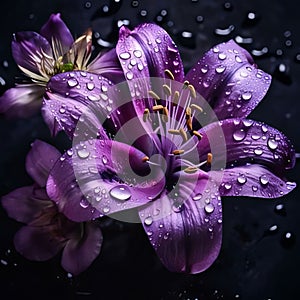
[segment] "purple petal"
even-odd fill
[[[124,73],[117,56],[116,51],[115,49],[112,49],[107,52],[102,52],[88,65],[87,70],[92,73],[100,74],[105,77],[112,81],[113,83],[117,83],[121,82],[125,80]]]
[[[40,31],[41,35],[45,37],[51,45],[54,42],[55,45],[59,45],[58,49],[62,50],[58,53],[58,56],[61,56],[69,50],[74,41],[74,40],[68,28],[65,23],[61,20],[60,16],[60,12],[56,14],[52,14],[46,24],[42,27]]]
[[[115,98],[111,82],[107,79],[98,75],[80,71],[75,72],[67,72],[58,74],[52,77],[47,86],[48,91],[44,99],[42,110],[44,118],[52,132],[56,132],[59,130],[63,130],[71,137],[72,137],[78,121],[81,115],[88,115],[88,121],[95,135],[107,118],[107,116],[111,111],[114,104],[110,104]],[[115,112],[110,121],[111,123],[118,122]]]
[[[50,45],[46,39],[38,33],[30,31],[22,31],[24,32],[19,32],[15,34],[12,43],[12,53],[15,61],[18,65],[27,70],[36,74],[40,74],[39,67],[40,63],[40,59],[46,55],[52,57],[52,50]]]
[[[49,259],[55,256],[63,247],[64,243],[55,238],[52,237],[47,230],[43,227],[39,227],[25,226],[20,229],[15,235],[14,240],[14,244],[17,251],[26,258],[30,260],[39,261],[44,261]]]
[[[165,77],[164,69],[169,69],[173,74],[176,81],[182,81],[184,73],[183,70],[183,66],[178,49],[173,41],[166,31],[156,24],[145,23],[138,26],[131,31],[124,26],[120,27],[119,40],[116,49],[118,55],[122,66],[128,80],[132,79],[131,74],[135,77],[148,77],[149,75],[152,77]]]
[[[264,167],[257,165],[250,165],[232,168],[224,170],[222,183],[220,187],[220,192],[221,196],[249,196],[253,197],[274,198],[280,197],[287,194],[293,190],[296,186],[296,184],[292,182],[287,182],[279,178]]]
[[[28,223],[32,221],[38,214],[47,207],[52,204],[47,195],[45,189],[37,189],[33,186],[22,187],[17,189],[2,197],[2,206],[6,211],[9,217],[14,219],[19,222]]]
[[[92,223],[86,223],[84,226],[84,233],[81,239],[71,239],[67,242],[65,247],[63,251],[61,264],[64,269],[74,275],[77,275],[87,269],[91,264],[97,257],[99,255],[103,239],[101,231],[96,224]]]
[[[208,51],[187,74],[186,79],[196,88],[197,92],[206,99],[215,112],[219,119],[224,119],[234,117],[244,117],[248,116],[266,94],[271,83],[271,76],[257,68],[248,52],[239,46],[231,39],[229,42],[220,44]]]
[[[295,151],[288,138],[279,131],[263,123],[247,119],[229,119],[213,123],[203,128],[199,131],[203,137],[198,143],[197,147],[199,155],[198,157],[189,156],[188,159],[195,163],[205,160],[207,153],[212,152],[214,157],[213,160],[227,160],[228,167],[232,167],[249,164],[259,164],[267,166],[271,170],[280,176],[284,173],[286,169],[292,169],[295,163]],[[212,151],[210,147],[210,139],[215,136],[218,139],[223,140],[223,145],[221,141],[218,149],[217,147]],[[218,135],[220,125],[223,132],[223,138]],[[225,159],[224,148],[227,156]],[[224,147],[224,142],[226,147]]]
[[[18,85],[15,87],[7,90],[0,98],[0,113],[5,115],[9,118],[22,117],[24,118],[29,117],[39,112],[41,107],[42,102],[42,98],[44,91],[44,87],[34,84],[30,84],[26,85]]]
[[[61,154],[56,148],[40,140],[36,140],[32,145],[32,147],[28,154],[26,158],[26,169],[30,176],[38,183],[41,188],[46,186],[47,179],[51,169],[56,161],[60,158]]]
[[[181,175],[182,182],[179,185],[178,195],[184,200],[182,205],[178,206],[174,206],[173,195],[163,195],[158,199],[150,203],[145,209],[140,209],[139,213],[145,230],[151,243],[156,251],[163,264],[171,271],[191,273],[198,273],[204,271],[214,262],[218,255],[220,250],[222,237],[222,225],[221,202],[217,190],[217,186],[211,183],[206,176],[201,175],[197,178],[198,174],[186,175]]]
[[[64,213],[69,219],[79,222],[93,219],[100,216],[140,206],[148,202],[160,193],[165,184],[164,175],[155,171],[151,172],[149,165],[142,160],[146,155],[132,147],[115,141],[107,140],[93,140],[84,143],[83,142],[68,151],[64,154],[51,171],[47,184],[47,190],[49,197],[55,201],[59,207],[60,211]]]

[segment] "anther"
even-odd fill
[[[148,90],[148,94],[153,98],[157,100],[160,100],[160,98],[154,91],[150,90],[149,92]]]
[[[182,127],[181,129],[180,127],[179,131],[182,138],[185,142],[189,139],[188,138],[187,134]]]
[[[156,105],[152,107],[152,108],[154,112],[163,110],[164,107],[161,105]]]
[[[191,116],[191,109],[192,108],[188,107],[186,109],[186,119],[189,119]]]
[[[173,129],[169,129],[168,132],[168,133],[176,135],[181,135],[180,131],[178,130]]]
[[[197,172],[198,168],[196,167],[188,167],[184,169],[184,172],[190,174]]]
[[[188,88],[189,84],[189,81],[187,80],[186,79],[183,83],[183,89],[184,89]]]
[[[163,112],[162,119],[164,122],[168,122],[168,108],[167,107],[163,107]]]
[[[142,162],[146,162],[149,161],[149,157],[147,156],[146,156],[142,158]]]
[[[191,131],[193,129],[192,126],[192,117],[189,116],[188,120],[187,118],[186,121],[186,125],[188,130]]]
[[[146,122],[149,116],[150,112],[148,108],[147,107],[144,111],[143,116],[143,121]]]
[[[199,106],[195,104],[191,104],[191,107],[196,109],[197,110],[202,113],[203,111],[203,109]]]
[[[195,131],[192,132],[193,134],[194,135],[199,139],[197,140],[200,140],[202,139],[202,135],[197,131],[193,130]]]
[[[184,150],[176,149],[177,150],[173,150],[172,153],[172,154],[177,155],[183,154],[184,152]]]
[[[192,98],[196,98],[196,93],[195,89],[193,85],[189,84],[188,87],[190,91],[191,96]]]
[[[165,74],[172,80],[176,79],[175,78],[172,72],[168,69],[164,70]]]
[[[173,102],[173,105],[177,106],[178,104],[179,99],[180,95],[179,91],[175,91],[174,94],[172,104]]]
[[[163,90],[166,95],[169,96],[171,95],[171,89],[168,85],[164,84],[163,86]]]
[[[209,164],[209,166],[212,162],[213,157],[212,153],[208,153],[207,156],[207,164]]]

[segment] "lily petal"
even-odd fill
[[[28,223],[36,217],[42,211],[49,205],[48,201],[44,201],[49,199],[44,189],[38,189],[34,186],[27,186],[16,189],[8,194],[2,197],[1,202],[3,207],[6,211],[9,217],[14,219],[19,222]]]
[[[52,14],[46,24],[42,27],[40,31],[41,35],[45,37],[51,45],[54,44],[56,49],[59,49],[58,53],[55,54],[57,60],[58,56],[59,57],[64,55],[70,48],[74,41],[73,37],[65,23],[61,20],[60,13],[56,13],[58,14]]]
[[[223,43],[216,46],[207,52],[188,73],[186,78],[196,89],[198,93],[206,99],[220,120],[221,119],[243,117],[248,116],[266,94],[271,83],[271,76],[259,69],[257,67],[249,53],[238,45],[232,39],[229,42]]]
[[[295,151],[291,143],[285,135],[276,129],[269,126],[261,122],[254,121],[249,119],[229,119],[219,122],[215,122],[199,130],[202,138],[197,145],[198,153],[200,153],[198,157],[189,156],[189,160],[197,164],[197,159],[201,161],[205,160],[207,153],[211,152],[209,137],[217,136],[213,133],[221,127],[226,147],[226,153],[224,153],[224,149],[221,144],[219,149],[214,149],[213,154],[215,160],[222,159],[226,159],[228,168],[249,164],[260,164],[266,166],[276,174],[281,177],[285,170],[293,168],[295,161]]]
[[[125,80],[124,73],[117,56],[116,51],[115,49],[112,49],[106,52],[100,52],[92,62],[88,64],[87,68],[87,72],[88,71],[92,73],[100,74],[115,83],[123,82]]]
[[[84,227],[84,233],[81,239],[71,239],[67,242],[65,247],[63,251],[61,264],[64,269],[74,275],[77,275],[87,269],[91,264],[95,260],[99,254],[101,249],[103,238],[101,231],[95,223],[90,222],[83,225]]]
[[[296,184],[292,182],[284,181],[262,166],[258,165],[248,165],[246,166],[236,167],[229,169],[224,170],[222,183],[220,186],[220,192],[221,196],[246,196],[268,198],[275,198],[283,196],[287,194],[296,187]]]
[[[191,273],[198,273],[204,271],[214,262],[218,255],[220,250],[222,237],[222,226],[221,201],[215,184],[210,184],[206,175],[191,174],[189,175],[182,175],[182,183],[178,189],[179,197],[183,197],[184,201],[180,207],[175,207],[171,197],[165,193],[160,198],[149,204],[146,208],[140,209],[139,213],[145,230],[151,243],[156,251],[163,264],[171,271]],[[190,182],[197,182],[191,185]],[[209,192],[204,191],[209,188]]]
[[[45,261],[53,257],[63,248],[64,244],[63,242],[57,239],[52,237],[47,230],[46,227],[42,227],[24,226],[15,234],[14,239],[14,244],[17,251],[26,258],[30,260],[37,261]]]
[[[15,62],[21,67],[24,72],[27,70],[31,72],[36,74],[40,74],[41,66],[41,62],[43,58],[46,54],[51,60],[52,55],[53,56],[51,47],[46,38],[35,32],[29,31],[22,31],[24,32],[19,32],[15,34],[12,43],[12,52]]]
[[[38,113],[42,104],[41,99],[44,92],[44,87],[36,84],[20,84],[13,88],[7,90],[0,98],[0,113],[6,115],[6,117],[11,118],[21,117],[26,118]]]
[[[31,149],[27,155],[26,160],[26,169],[29,174],[41,188],[46,186],[47,179],[51,169],[56,161],[60,158],[61,154],[56,148],[40,140],[36,140],[32,145]]]
[[[86,142],[82,142],[71,150],[67,151],[55,165],[50,174],[47,184],[47,192],[50,198],[56,202],[60,211],[64,213],[69,219],[79,222],[90,220],[108,214],[140,206],[148,202],[160,193],[164,187],[165,183],[164,173],[154,170],[153,173],[149,166],[143,159],[145,155],[131,146],[114,141],[108,140],[91,140]]]

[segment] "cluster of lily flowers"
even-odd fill
[[[30,260],[41,261],[47,260],[60,253],[62,267],[75,276],[87,269],[100,253],[102,242],[101,219],[108,216],[123,221],[141,223],[160,260],[170,271],[196,273],[206,270],[216,259],[220,251],[222,238],[222,196],[245,196],[265,198],[275,198],[288,194],[296,185],[285,178],[285,172],[295,165],[295,153],[289,140],[279,131],[265,124],[246,118],[265,96],[271,83],[271,76],[258,68],[248,52],[231,40],[212,47],[185,75],[179,52],[168,33],[156,24],[144,23],[131,30],[122,25],[119,31],[119,38],[115,48],[99,54],[92,60],[92,33],[89,29],[75,41],[59,14],[53,14],[39,32],[16,32],[12,42],[12,53],[17,64],[28,80],[6,91],[0,98],[0,112],[8,117],[28,117],[40,111],[53,136],[62,130],[72,142],[72,147],[62,154],[53,146],[41,140],[34,141],[26,159],[26,169],[34,182],[31,186],[21,187],[2,197],[2,205],[10,217],[25,224],[15,235],[14,244],[17,251]]]

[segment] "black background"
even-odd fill
[[[60,266],[59,257],[43,263],[29,262],[15,252],[12,241],[14,234],[21,225],[8,217],[0,207],[0,299],[8,299],[26,297],[33,299],[201,299],[230,299],[281,300],[298,299],[300,278],[299,216],[300,212],[299,187],[291,193],[280,199],[236,198],[223,198],[223,242],[221,252],[216,262],[206,271],[197,275],[189,275],[170,273],[161,264],[150,245],[141,225],[122,223],[106,220],[102,225],[104,240],[101,254],[89,269],[76,278],[70,278]],[[63,19],[75,36],[82,34],[90,25],[95,33],[94,44],[97,51],[103,47],[96,42],[99,37],[104,41],[114,44],[117,38],[117,21],[126,19],[131,28],[142,22],[155,21],[166,29],[178,45],[186,70],[198,60],[204,52],[216,44],[238,36],[252,38],[251,44],[241,44],[249,51],[267,49],[263,55],[253,57],[260,68],[273,75],[272,85],[264,100],[252,114],[251,118],[268,123],[284,132],[292,141],[298,152],[300,148],[299,127],[300,29],[299,12],[296,1],[265,0],[239,1],[188,0],[116,1],[53,0],[49,1],[33,0],[10,0],[1,4],[0,34],[0,90],[1,94],[14,83],[16,77],[20,75],[11,55],[11,39],[14,32],[26,30],[38,31],[52,13],[60,12]],[[0,117],[0,196],[32,182],[25,170],[24,163],[31,142],[38,138],[55,145],[62,151],[67,149],[68,143],[62,134],[52,140],[40,114],[25,120],[6,120]],[[215,28],[223,29],[234,25],[234,30],[227,35],[216,35]],[[299,163],[288,174],[290,179],[298,182]],[[192,32],[191,38],[181,37],[182,30]],[[268,229],[276,224],[278,229],[271,233]],[[252,20],[247,17],[250,11],[256,14]],[[283,204],[284,209],[276,210],[277,204]],[[291,233],[291,239],[284,238],[287,232]]]

